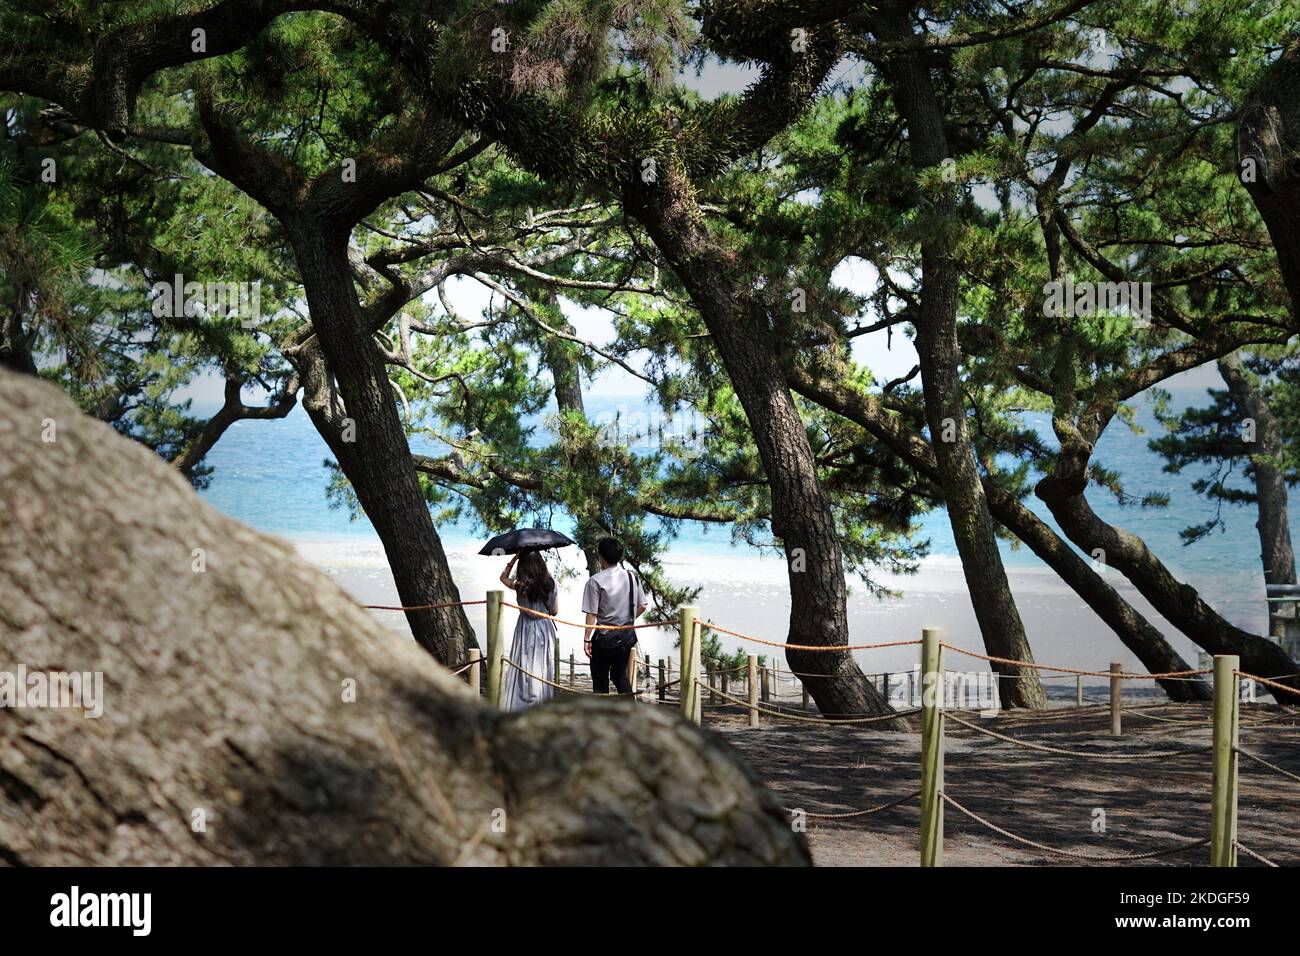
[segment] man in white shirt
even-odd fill
[[[597,546],[601,570],[589,578],[584,589],[581,609],[586,615],[584,650],[590,661],[593,692],[607,694],[611,677],[618,693],[631,694],[632,690],[627,671],[629,654],[636,643],[635,631],[626,629],[602,630],[602,626],[631,624],[646,610],[647,602],[640,582],[632,572],[621,567],[623,552],[621,544],[613,538],[603,538]]]

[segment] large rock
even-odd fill
[[[808,850],[773,797],[719,740],[690,726],[667,709],[592,698],[556,704],[513,717],[493,712],[416,646],[388,632],[285,544],[251,530],[205,505],[179,475],[146,450],[81,414],[60,390],[31,378],[0,369],[0,672],[101,672],[103,716],[54,707],[0,708],[0,861],[16,864],[806,864]]]

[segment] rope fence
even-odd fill
[[[803,724],[848,727],[901,722],[921,716],[921,789],[884,804],[841,812],[788,811],[815,819],[842,820],[871,816],[920,798],[922,866],[942,866],[944,807],[949,807],[982,827],[1014,843],[1064,858],[1097,863],[1118,863],[1152,859],[1209,846],[1212,866],[1236,866],[1237,851],[1271,868],[1279,865],[1237,840],[1238,762],[1241,757],[1286,780],[1300,783],[1300,774],[1237,745],[1239,730],[1300,729],[1300,725],[1274,722],[1277,714],[1241,721],[1242,680],[1300,699],[1300,691],[1278,680],[1300,676],[1292,673],[1268,678],[1240,670],[1237,656],[1217,655],[1212,668],[1143,674],[1126,672],[1115,662],[1107,672],[988,655],[941,640],[938,629],[925,628],[921,639],[823,646],[772,641],[700,619],[697,607],[681,607],[679,621],[588,625],[503,600],[503,591],[489,591],[485,600],[411,606],[367,605],[374,610],[408,611],[486,605],[487,657],[473,659],[452,673],[466,674],[472,686],[484,666],[489,703],[502,707],[506,666],[559,692],[579,696],[606,696],[574,685],[574,667],[592,665],[569,656],[569,686],[531,671],[505,655],[503,608],[570,627],[614,631],[678,628],[681,672],[674,678],[671,663],[660,658],[656,680],[650,663],[630,653],[627,673],[634,698],[667,705],[669,688],[678,688],[677,705],[688,720],[700,724],[705,694],[721,708],[742,708],[754,729],[762,717]],[[982,737],[1028,751],[1113,763],[1211,756],[1210,837],[1135,852],[1111,854],[1055,847],[998,825],[955,799],[943,787],[944,725],[960,727]],[[1086,750],[1055,746],[1003,733],[957,715],[962,706],[948,706],[950,672],[941,667],[944,649],[991,664],[1033,670],[1047,680],[1075,679],[1078,716],[1093,717],[1109,711],[1111,737],[1122,737],[1121,713],[1182,727],[1167,734],[1212,729],[1212,743],[1172,749],[1129,751]],[[921,690],[921,706],[879,713],[816,714],[808,712],[809,683],[869,676],[785,671],[789,677],[804,679],[804,706],[801,714],[769,703],[769,677],[779,683],[783,673],[749,654],[745,665],[709,667],[706,676],[701,653],[704,629],[758,644],[795,652],[834,653],[920,646],[920,662],[913,671],[897,673],[910,701]],[[1213,679],[1213,720],[1175,718],[1121,705],[1122,681],[1200,681],[1209,674]],[[1108,678],[1111,696],[1094,707],[1084,707],[1083,677]],[[728,678],[744,674],[749,699],[729,693]],[[883,671],[879,676],[889,706],[892,673]],[[983,717],[1001,712],[997,703],[991,708],[975,708]],[[556,679],[562,666],[558,641],[555,646]],[[641,678],[647,682],[647,691],[636,689]],[[992,683],[1012,675],[994,674]],[[1291,701],[1275,694],[1280,705]]]
[[[963,805],[946,793],[940,793],[942,800],[967,817],[994,832],[1017,843],[1031,847],[1050,854],[1072,859],[1096,862],[1128,862],[1159,857],[1202,847],[1212,842],[1208,838],[1140,853],[1122,854],[1101,854],[1084,851],[1066,850],[1023,837],[996,825]]]

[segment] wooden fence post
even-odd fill
[[[665,660],[661,657],[658,662],[658,678],[659,676],[658,699],[661,701],[666,701],[667,687],[665,667]]]
[[[760,667],[761,694],[761,698],[764,704],[770,701],[769,667],[765,664]]]
[[[882,680],[881,693],[887,704],[890,697],[890,673],[886,672],[882,674]]]
[[[747,694],[749,709],[748,715],[750,728],[757,728],[759,724],[758,698],[757,663],[757,656],[752,654],[747,656]]]
[[[942,712],[944,689],[942,663],[941,630],[936,628],[923,628],[921,663],[922,728],[921,757],[922,788],[921,797],[921,866],[926,867],[942,866],[943,844],[943,731]]]
[[[633,646],[629,651],[626,667],[626,671],[633,696],[637,693],[639,681],[638,660],[639,655],[638,646]]]
[[[720,670],[720,677],[721,691],[723,695],[722,700],[724,704],[729,703],[726,696],[729,692],[729,683],[730,669],[725,667]]]
[[[575,685],[575,653],[571,650],[569,657],[569,683],[571,687]]]
[[[554,655],[554,667],[553,674],[551,679],[558,683],[560,678],[562,663],[562,655],[559,638],[557,633],[555,640]]]
[[[683,606],[680,610],[680,631],[681,669],[680,698],[683,715],[698,726],[702,719],[702,703],[698,682],[700,674],[700,636],[696,625],[699,611],[698,606]]]
[[[1110,701],[1111,735],[1117,737],[1122,735],[1121,722],[1121,712],[1120,705],[1122,694],[1122,685],[1121,680],[1118,676],[1110,676]],[[1120,673],[1123,667],[1117,662],[1110,662],[1110,671],[1112,675]]]
[[[480,662],[482,653],[478,647],[469,648],[469,656],[470,666],[467,673],[467,681],[476,699],[482,695],[481,667]]]
[[[1238,762],[1237,757],[1239,700],[1238,679],[1239,657],[1235,655],[1216,655],[1214,659],[1212,773],[1211,814],[1211,866],[1232,867],[1236,865],[1237,799]]]
[[[487,594],[487,631],[488,653],[487,678],[488,682],[487,695],[489,704],[499,709],[502,705],[503,679],[504,636],[502,606],[503,590],[489,590]]]
[[[802,690],[802,707],[804,710],[808,710],[809,698],[809,693],[805,684]]]

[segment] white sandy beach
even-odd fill
[[[919,638],[923,626],[943,627],[951,644],[984,650],[958,561],[945,558],[929,558],[915,576],[879,579],[902,595],[878,600],[859,587],[850,594],[849,611],[853,643],[872,643]],[[729,628],[774,641],[784,640],[790,609],[784,564],[779,558],[750,556],[738,551],[733,555],[683,553],[673,556],[665,563],[675,582],[699,584],[703,589],[697,601],[703,616]],[[1008,573],[1037,661],[1104,671],[1112,660],[1121,662],[1126,670],[1143,670],[1139,662],[1087,606],[1049,570],[1011,568]],[[397,595],[378,540],[357,536],[345,538],[301,537],[292,540],[299,553],[330,575],[362,604],[397,604]],[[495,587],[505,559],[478,556],[470,546],[448,547],[449,561],[464,600],[481,600],[487,590]],[[1197,663],[1197,648],[1167,625],[1117,572],[1110,571],[1110,582],[1166,634],[1193,667]],[[917,661],[914,646],[855,653],[865,672],[909,672]],[[646,629],[640,632],[642,654],[653,660],[674,655],[675,632]],[[560,617],[580,622],[579,600],[585,574],[573,574],[561,581]],[[581,660],[581,630],[563,626],[559,628],[563,656],[573,651]],[[984,662],[951,654],[945,664],[949,670],[987,670]],[[405,632],[405,619],[400,612],[374,611],[386,624]],[[485,622],[482,606],[467,608],[469,618],[481,638]],[[740,647],[745,642],[722,635],[724,647]],[[506,630],[513,630],[516,612],[507,609]],[[771,653],[773,649],[751,643],[753,653]],[[573,571],[575,555],[565,555],[566,565]]]

